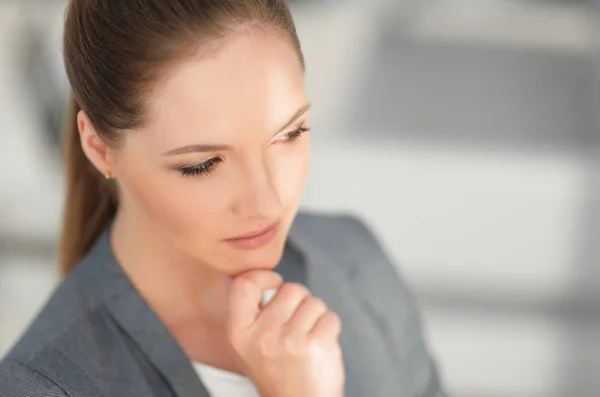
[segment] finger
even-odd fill
[[[341,322],[339,318],[334,312],[328,311],[319,318],[310,332],[309,337],[321,340],[330,339],[337,339],[341,331]]]
[[[263,270],[254,270],[242,274],[232,279],[229,295],[229,314],[228,318],[231,327],[239,327],[246,328],[253,324],[259,314],[261,301],[264,291],[279,287],[282,282],[281,276],[274,272]]]
[[[289,333],[298,337],[307,335],[312,330],[316,323],[327,311],[327,306],[321,299],[314,297],[308,297],[301,303],[286,325]]]
[[[310,296],[310,292],[304,285],[293,283],[286,283],[279,288],[272,299],[263,309],[259,316],[259,321],[262,321],[266,323],[275,323],[282,324],[287,322],[292,316],[303,300]]]

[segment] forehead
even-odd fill
[[[149,100],[149,119],[146,127],[152,130],[155,143],[168,145],[189,144],[191,140],[220,143],[239,138],[239,134],[247,134],[252,130],[278,129],[300,107],[306,103],[302,68],[294,48],[285,40],[272,33],[256,30],[230,36],[213,56],[187,60],[173,67],[166,79],[158,85]]]

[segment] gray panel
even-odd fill
[[[469,145],[518,146],[573,148],[583,147],[591,142],[594,125],[593,102],[594,64],[591,56],[504,48],[480,47],[469,45],[434,43],[420,43],[388,35],[381,39],[368,74],[364,78],[364,85],[348,111],[347,130],[362,134],[384,134],[378,138],[397,138],[403,140],[422,140],[433,143]]]

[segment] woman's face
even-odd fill
[[[272,34],[256,30],[230,37],[213,56],[189,60],[176,65],[152,93],[148,103],[148,120],[144,127],[128,133],[124,143],[114,154],[112,168],[120,187],[121,210],[130,212],[126,217],[140,223],[187,257],[231,275],[253,268],[273,268],[280,259],[288,232],[297,209],[309,162],[308,103],[304,88],[303,73],[297,54],[289,43]]]

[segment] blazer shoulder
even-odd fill
[[[85,327],[93,316],[97,314],[99,307],[89,305],[89,296],[84,293],[82,286],[77,284],[71,278],[61,282],[26,329],[7,354],[7,358],[27,364],[30,359],[43,351],[55,348],[57,342],[74,329]]]
[[[4,397],[36,397],[40,396],[61,397],[73,396],[69,394],[55,382],[47,376],[17,361],[5,360],[0,363],[0,395]]]
[[[294,226],[298,226],[302,228],[317,228],[321,227],[334,228],[338,228],[346,226],[350,226],[354,228],[366,228],[365,222],[356,214],[348,212],[342,212],[336,213],[328,212],[306,211],[299,211],[294,222]]]
[[[390,390],[402,388],[410,391],[410,395],[422,397],[440,397],[445,396],[437,370],[436,364],[429,351],[424,333],[419,309],[415,297],[400,273],[400,269],[387,253],[367,222],[355,215],[349,214],[325,215],[310,213],[302,213],[297,217],[298,221],[296,233],[302,241],[306,250],[317,250],[323,253],[329,265],[346,266],[350,263],[354,263],[350,278],[356,287],[354,291],[358,294],[369,309],[369,314],[383,327],[382,334],[386,335],[389,351],[394,355],[396,366],[390,374]]]
[[[300,212],[295,219],[292,230],[295,236],[308,243],[314,249],[323,249],[338,254],[348,255],[355,259],[367,259],[372,260],[376,258],[389,262],[387,255],[368,222],[358,215],[350,213],[332,213]]]
[[[8,353],[0,363],[0,396],[68,396],[72,397],[83,395],[91,397],[100,395],[100,380],[105,374],[104,369],[98,366],[98,362],[107,362],[114,357],[122,357],[124,351],[120,334],[115,330],[109,312],[103,306],[68,324],[61,321],[55,325],[47,317],[51,314],[43,311],[17,343]],[[49,332],[44,331],[45,326],[49,328]]]

